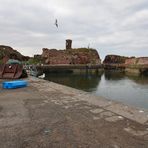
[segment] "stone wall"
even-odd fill
[[[98,52],[94,49],[80,48],[76,49],[62,50],[51,49],[43,48],[42,51],[43,51],[42,53],[42,57],[44,60],[45,64],[101,64],[101,62]]]

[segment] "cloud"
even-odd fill
[[[70,0],[28,0],[24,1],[14,0],[1,0],[0,11],[0,44],[8,45],[19,50],[22,54],[29,55],[37,54],[42,52],[41,50],[43,47],[65,49],[65,39],[69,38],[73,39],[73,47],[87,47],[89,43],[90,46],[98,50],[100,55],[103,59],[105,55],[110,54],[118,54],[128,56],[148,56],[148,44],[147,40],[148,32],[148,0],[130,0],[130,2],[127,0],[82,0],[68,1]],[[54,26],[55,19],[58,19],[59,29]]]

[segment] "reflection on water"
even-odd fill
[[[56,73],[46,74],[46,75],[45,79],[51,81],[69,86],[75,88],[86,91],[90,92],[98,96],[102,96],[108,99],[114,100],[135,106],[139,107],[146,108],[148,109],[148,76],[127,76],[123,73],[119,72],[115,72],[107,71],[102,74],[75,74],[69,73],[71,74],[63,73],[62,74]]]
[[[92,74],[83,74],[85,73],[81,74],[63,73],[59,74],[61,73],[53,73],[49,74],[46,74],[46,75],[45,79],[51,81],[61,84],[69,86],[75,88],[86,91],[90,92],[95,91],[96,91],[97,87],[98,86],[101,79],[101,74],[94,75]]]

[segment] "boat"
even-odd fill
[[[25,87],[28,85],[28,82],[24,80],[17,80],[13,81],[6,81],[2,83],[2,87],[6,89],[13,89]]]
[[[20,61],[11,59],[9,59],[6,64],[0,64],[0,79],[16,79],[23,78],[27,77],[27,73],[26,72],[24,68],[23,70],[23,66]]]
[[[42,71],[37,69],[36,65],[25,65],[24,67],[26,70],[28,74],[28,75],[36,77],[38,77],[44,74]]]

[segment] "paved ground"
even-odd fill
[[[29,86],[25,88],[10,90],[5,90],[0,87],[0,148],[148,148],[148,112],[143,110],[134,109],[124,105],[93,96],[88,93],[50,82],[33,78],[29,78]]]

